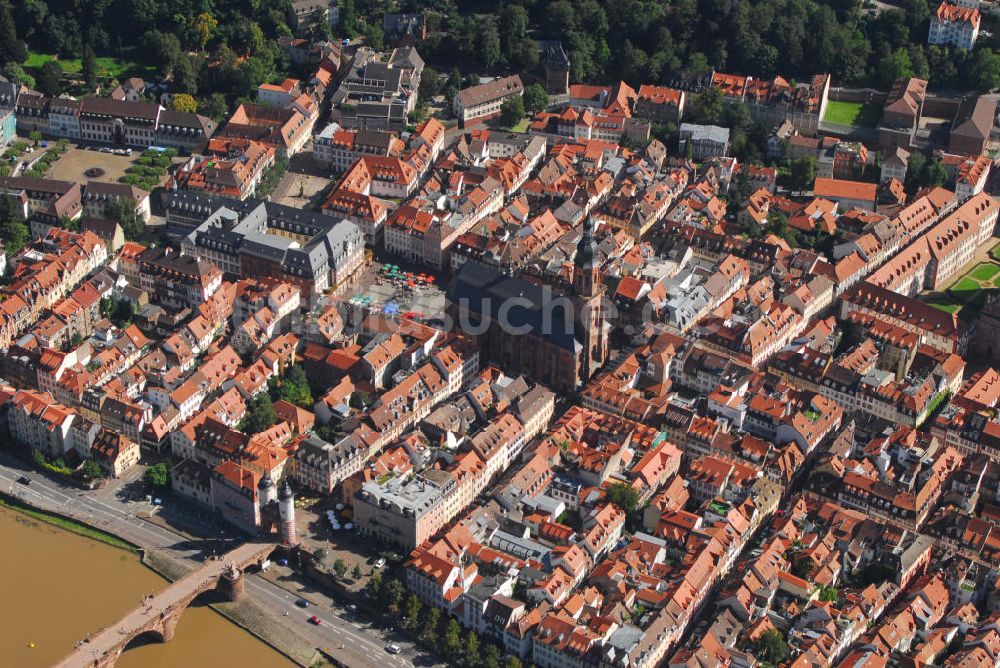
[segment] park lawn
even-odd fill
[[[509,129],[513,132],[525,132],[530,124],[530,119],[524,118],[516,124]]]
[[[147,78],[155,77],[156,68],[131,61],[112,57],[98,57],[96,60],[99,76],[120,79],[126,76],[137,76]],[[56,59],[65,74],[79,74],[82,70],[82,62],[80,58],[68,59],[56,58],[55,54],[46,54],[34,52],[30,52],[28,58],[22,66],[26,69],[40,69],[46,62]]]
[[[856,118],[860,116],[863,104],[859,103],[836,101],[828,101],[826,114],[823,119],[826,122],[843,125],[853,125]]]
[[[928,302],[928,304],[934,308],[944,311],[948,313],[954,313],[958,311],[962,308],[962,305],[949,302]]]
[[[829,101],[823,121],[834,124],[855,126],[874,127],[879,120],[880,110],[876,105],[866,105],[861,103],[837,101]]]
[[[964,303],[970,303],[975,294],[980,291],[980,286],[978,282],[968,277],[964,277],[948,290],[955,298]]]
[[[990,263],[981,263],[974,267],[967,275],[978,281],[988,281],[994,278],[1000,271],[1000,266]]]
[[[990,257],[995,260],[1000,261],[1000,243],[997,243],[989,252]]]

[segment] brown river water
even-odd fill
[[[75,642],[109,624],[138,604],[142,595],[166,587],[167,581],[142,565],[136,555],[69,532],[5,508],[0,510],[0,665],[20,668],[49,667],[73,649]],[[118,660],[117,668],[217,668],[226,666],[287,668],[296,665],[198,601],[184,613],[171,642],[130,645]]]

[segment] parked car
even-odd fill
[[[375,562],[374,567],[376,569],[380,569],[384,567],[386,563],[386,561],[384,558],[380,558]]]
[[[401,653],[401,648],[395,644],[391,644],[386,647],[386,650],[388,653],[396,655]]]

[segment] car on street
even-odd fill
[[[308,601],[302,598],[300,598],[295,601],[295,605],[301,608],[308,608],[310,604]]]
[[[31,482],[31,478],[23,475],[19,477],[18,477],[16,481],[18,483],[22,485],[29,485]]]
[[[318,625],[322,624],[321,619],[314,615],[308,618],[308,622],[314,625]]]
[[[388,653],[396,655],[401,653],[401,649],[398,645],[394,644],[390,644],[385,648]]]

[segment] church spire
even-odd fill
[[[578,244],[574,261],[573,282],[574,291],[577,295],[587,297],[593,296],[600,282],[600,265],[598,245],[594,235],[596,224],[593,216],[588,216],[583,225],[583,233]]]

